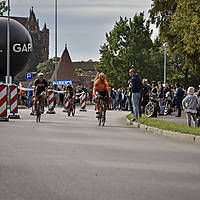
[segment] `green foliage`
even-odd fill
[[[97,71],[104,72],[107,76],[109,83],[112,87],[119,87],[126,86],[128,81],[130,78],[129,74],[129,70],[133,65],[141,78],[144,78],[161,80],[163,74],[160,69],[163,64],[163,57],[160,51],[160,48],[162,44],[157,38],[155,44],[152,42],[151,37],[152,32],[150,29],[150,22],[144,19],[144,13],[140,13],[139,15],[136,14],[133,19],[129,19],[120,17],[120,19],[115,25],[112,31],[106,34],[106,43],[103,44],[100,49],[101,59],[100,57],[100,62],[96,64]]]
[[[160,33],[160,37],[167,43],[169,53],[170,53],[168,62],[170,62],[170,71],[174,73],[169,78],[173,81],[180,81],[186,88],[190,85],[196,86],[199,84],[200,74],[200,39],[200,7],[199,0],[152,0],[152,8],[149,10],[150,14],[151,22],[156,24],[159,29]]]
[[[169,25],[173,14],[175,13],[177,5],[177,0],[152,0],[152,3],[151,8],[149,11],[150,15],[151,23],[156,24],[157,28],[159,27],[160,33],[160,35],[162,39],[165,39],[171,36],[168,35],[169,27]]]
[[[78,76],[85,75],[86,73],[83,69],[79,68],[77,69],[75,69],[75,71]]]
[[[55,69],[55,58],[50,58],[50,59],[42,63],[38,64],[37,68],[39,72],[45,73],[44,74],[46,79],[49,80],[50,80],[53,73]],[[58,58],[58,62],[59,60],[61,58]]]
[[[6,5],[6,1],[0,1],[0,16],[2,16],[4,12],[6,12],[8,8]]]
[[[182,54],[182,56],[186,58],[186,65],[191,67],[194,71],[196,67],[200,65],[200,11],[200,7],[199,0],[178,0],[178,3],[176,11],[172,17],[172,19],[170,22],[170,30],[169,32],[173,39],[168,41],[170,48],[171,52],[175,54],[177,53]]]

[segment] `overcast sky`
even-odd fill
[[[86,61],[90,59],[95,60],[99,60],[100,57],[99,52],[100,45],[102,45],[105,41],[105,33],[111,31],[116,21],[118,21],[120,16],[129,18],[134,16],[136,13],[145,12],[145,17],[148,18],[148,11],[151,6],[151,0],[82,0],[57,0],[58,4],[58,56],[61,56],[65,46],[65,43],[67,43],[69,52],[73,61],[79,61],[81,60]],[[29,11],[33,5],[34,11],[39,22],[41,29],[46,21],[47,26],[50,30],[50,57],[53,57],[55,55],[54,44],[54,16],[55,0],[10,0],[11,8],[11,15],[25,17],[29,16]],[[153,38],[154,38],[158,31],[154,31]],[[152,30],[154,27],[152,25]]]

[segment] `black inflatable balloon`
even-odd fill
[[[23,70],[27,62],[32,51],[32,40],[30,35],[24,26],[18,22],[14,20],[10,19],[10,75],[14,78],[15,75]],[[7,18],[1,17],[0,18],[0,80],[3,81],[5,80],[5,76],[7,75]]]

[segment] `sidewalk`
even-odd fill
[[[187,121],[185,112],[183,110],[182,112],[182,116],[180,117],[176,117],[177,113],[178,112],[173,112],[172,114],[163,116],[158,116],[158,119],[165,120],[170,122],[174,122],[179,124],[183,124],[187,125]]]

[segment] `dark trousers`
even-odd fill
[[[175,99],[177,110],[178,108],[178,114],[176,115],[181,116],[182,102],[182,100],[178,98],[179,99]]]

